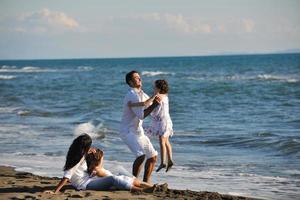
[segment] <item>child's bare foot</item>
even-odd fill
[[[151,193],[155,192],[156,188],[157,190],[158,184],[154,184],[152,187],[143,189],[142,191],[146,193]]]
[[[169,160],[168,163],[168,167],[167,165],[166,172],[168,172],[170,170],[173,165],[174,164],[172,160]]]
[[[162,168],[166,168],[166,165],[164,164],[162,164],[157,168],[156,172],[159,172]]]
[[[164,192],[168,191],[168,184],[167,183],[163,183],[165,184],[158,185],[155,191],[156,192]]]

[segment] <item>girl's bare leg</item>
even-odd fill
[[[137,187],[133,185],[134,186],[132,186],[130,191],[132,192],[136,192],[143,191],[143,188]]]
[[[172,167],[174,163],[173,164],[172,155],[172,147],[169,141],[169,137],[167,137],[166,140],[166,147],[168,159],[168,162],[166,172]]]
[[[160,144],[161,155],[160,153],[161,157],[161,163],[159,167],[157,168],[156,172],[157,172],[163,168],[167,167],[166,166],[164,163],[165,159],[166,147],[166,138],[162,137],[164,136],[159,136]]]
[[[137,187],[145,188],[149,188],[153,187],[153,184],[152,184],[145,182],[138,180],[140,179],[135,178],[133,182],[133,185]]]
[[[154,191],[157,186],[158,185],[153,185],[146,182],[141,181],[136,178],[135,178],[133,182],[133,187],[132,185],[131,191],[134,192],[141,191],[151,193]]]

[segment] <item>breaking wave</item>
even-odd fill
[[[16,76],[8,75],[0,75],[0,80],[11,80],[16,78]]]
[[[37,73],[54,72],[62,72],[79,71],[92,71],[93,69],[93,67],[87,66],[80,66],[75,69],[59,69],[53,68],[53,69],[41,67],[29,66],[24,66],[26,67],[19,68],[15,66],[10,66],[4,65],[0,68],[0,72],[5,73]]]
[[[189,76],[186,78],[190,80],[201,81],[226,81],[277,81],[291,83],[297,83],[300,81],[300,77],[295,75],[279,75],[263,74],[259,74],[257,75],[250,76],[242,75],[233,75],[213,76],[208,76],[204,75],[194,76]]]
[[[166,75],[173,75],[175,74],[170,72],[156,71],[142,71],[141,75],[142,74],[144,76],[151,76]]]

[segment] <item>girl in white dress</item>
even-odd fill
[[[168,138],[173,135],[173,126],[171,118],[169,112],[169,104],[168,93],[169,89],[168,84],[166,80],[156,80],[154,86],[155,94],[145,102],[139,102],[135,103],[129,102],[128,105],[132,107],[135,106],[149,106],[152,102],[156,95],[160,96],[161,100],[160,105],[153,110],[151,114],[152,120],[150,127],[145,130],[147,134],[156,136],[160,136],[159,137],[161,152],[161,165],[157,168],[156,173],[163,168],[166,168],[166,172],[173,166],[172,153],[172,147]],[[167,153],[168,160],[166,165],[165,163],[165,153]]]

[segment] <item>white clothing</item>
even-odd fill
[[[114,175],[109,171],[105,169],[103,169],[107,175],[107,176],[102,177],[94,176],[90,182],[87,186],[86,189],[93,190],[109,190],[113,186],[117,187],[118,189],[127,190],[131,190],[133,183],[135,177],[130,176],[118,175]]]
[[[64,173],[64,177],[69,179],[72,185],[79,190],[85,190],[87,185],[91,180],[91,179],[87,172],[87,165],[84,155],[81,160],[75,166],[68,170],[65,170]]]
[[[145,107],[141,106],[133,107],[128,107],[129,100],[131,103],[142,102],[150,98],[149,96],[142,91],[143,90],[139,91],[134,88],[130,88],[125,97],[123,103],[123,114],[121,122],[120,132],[120,136],[122,139],[128,146],[133,153],[138,157],[144,155],[148,158],[151,158],[157,155],[157,151],[154,148],[148,137],[144,134],[144,130],[142,126],[143,121],[144,117],[144,111]]]
[[[127,188],[131,189],[133,185],[133,182],[135,177],[133,176],[129,177],[131,176],[121,175],[114,175],[108,170],[104,169],[105,173],[109,175],[107,176],[113,176],[117,177],[118,180],[123,183],[124,186],[125,184],[125,188]]]
[[[171,118],[169,112],[169,103],[168,96],[164,96],[162,99],[162,100],[159,105],[155,108],[151,114],[152,120],[150,127],[146,129],[146,133],[150,135],[168,137],[173,135],[173,126]]]

